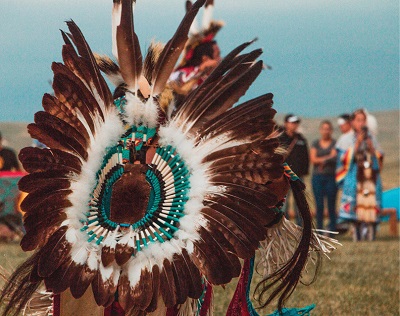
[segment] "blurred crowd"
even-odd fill
[[[311,178],[312,191],[314,196],[316,224],[317,229],[330,231],[347,230],[351,222],[354,241],[365,240],[375,240],[376,226],[379,221],[379,214],[381,210],[382,190],[380,171],[382,167],[383,155],[380,147],[376,139],[377,129],[377,120],[364,109],[358,109],[352,113],[340,115],[335,123],[341,131],[341,135],[337,140],[333,138],[334,124],[328,120],[322,120],[319,125],[319,137],[312,140],[309,146],[305,137],[299,132],[301,119],[292,113],[285,116],[280,138],[282,144],[286,149],[286,161],[293,171],[301,178],[308,175],[310,164],[312,165]],[[285,213],[289,215],[290,200],[288,197],[284,206]],[[302,225],[295,205],[294,212],[297,223]],[[324,226],[324,215],[326,209],[329,220],[328,225]],[[340,202],[336,206],[338,198]]]

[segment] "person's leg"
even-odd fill
[[[324,206],[323,187],[323,183],[320,175],[313,175],[312,180],[312,187],[315,200],[317,228],[319,229],[323,229],[323,216]]]
[[[327,176],[326,187],[327,204],[328,208],[330,222],[329,223],[329,230],[334,231],[336,230],[336,218],[337,220],[336,211],[336,205],[337,187],[336,185],[334,176]]]

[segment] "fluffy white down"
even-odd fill
[[[138,126],[142,124],[151,128],[153,128],[157,126],[159,114],[157,105],[154,102],[152,98],[149,98],[147,102],[144,103],[132,93],[126,93],[125,97],[127,102],[125,106],[125,111],[126,119],[129,124]]]
[[[103,122],[100,120],[96,122],[96,131],[88,151],[88,160],[83,162],[81,174],[77,178],[72,180],[71,187],[72,192],[70,195],[70,199],[72,206],[66,209],[69,227],[78,231],[82,226],[80,219],[85,219],[85,214],[87,211],[91,193],[96,184],[96,174],[100,167],[107,147],[116,144],[124,130],[123,125],[118,115],[116,108],[112,107],[104,113],[105,121]],[[77,232],[79,239],[87,236],[83,233]],[[74,248],[80,246],[74,242],[72,252],[76,250]]]

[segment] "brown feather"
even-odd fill
[[[53,86],[56,95],[58,98],[58,94],[62,94],[73,107],[77,107],[85,115],[86,111],[94,114],[100,117],[104,122],[104,117],[103,112],[96,99],[85,83],[66,66],[60,63],[52,62],[52,69],[55,75]],[[60,78],[61,86],[60,84],[56,85],[56,78]]]
[[[275,124],[273,120],[272,120],[276,112],[275,110],[271,108],[272,103],[272,99],[269,98],[269,95],[265,95],[248,101],[228,110],[228,111],[206,122],[202,128],[199,131],[197,138],[200,139],[206,136],[206,134],[208,139],[214,135],[221,135],[219,134],[240,130],[243,135],[247,135],[242,131],[241,125],[248,128],[258,128],[265,132],[266,136],[270,135]],[[267,125],[273,125],[270,127]]]
[[[224,194],[229,194],[235,195],[239,197],[241,196],[249,201],[253,201],[258,204],[262,206],[271,207],[275,206],[278,202],[276,195],[263,185],[241,178],[231,176],[227,175],[216,175],[209,178],[210,183],[217,185],[221,185],[225,186]]]
[[[155,66],[153,75],[152,76],[153,95],[157,95],[162,92],[169,77],[174,68],[177,61],[183,49],[188,38],[188,32],[192,23],[200,8],[203,4],[204,6],[205,0],[197,0],[191,7],[189,11],[187,11],[182,21],[178,27],[174,35],[168,42],[165,46]]]
[[[201,296],[203,291],[202,278],[200,272],[191,259],[186,249],[182,249],[182,254],[183,261],[187,267],[187,271],[189,271],[189,277],[187,280],[189,288],[188,289],[188,296],[193,299],[197,299]]]
[[[210,153],[203,158],[202,162],[204,163],[232,157],[240,156],[252,152],[258,153],[261,152],[274,152],[279,145],[279,140],[274,138],[275,139],[265,139],[257,141],[250,143],[246,143],[239,145],[226,148],[220,150],[216,150]]]
[[[71,137],[69,137],[51,126],[44,124],[37,124],[33,123],[28,125],[28,132],[32,138],[36,138],[47,146],[52,149],[57,149],[68,152],[84,159],[88,158],[87,157],[87,153],[85,149]]]
[[[225,72],[229,70],[232,66],[232,62],[239,53],[255,41],[251,41],[242,44],[237,47],[230,52],[213,71],[206,79],[198,88],[194,90],[188,95],[183,104],[177,104],[177,108],[179,109],[175,114],[175,119],[181,122],[185,121],[188,116],[192,113],[193,107],[204,99],[205,97],[221,78]]]
[[[158,266],[154,265],[152,268],[152,280],[151,278],[152,286],[152,297],[150,302],[147,308],[146,307],[146,312],[153,312],[157,309],[157,305],[159,296],[160,278],[160,271]]]
[[[145,78],[146,78],[148,82],[152,82],[153,78],[152,78],[155,66],[157,62],[164,47],[165,46],[161,43],[157,42],[152,42],[149,47],[144,61],[143,70],[143,74]]]
[[[60,102],[64,104],[68,107],[75,110],[79,109],[90,130],[91,134],[95,134],[94,121],[94,116],[89,105],[81,101],[81,95],[77,94],[81,92],[75,83],[66,77],[61,74],[55,73],[53,80],[53,87],[55,95]]]
[[[106,267],[110,264],[115,260],[115,247],[103,246],[102,248],[101,259],[103,266]]]
[[[75,279],[72,283],[70,287],[71,292],[72,296],[76,299],[80,298],[86,291],[89,286],[92,282],[97,273],[97,270],[93,270],[89,268],[87,263],[86,262],[80,270],[80,273],[77,274]]]
[[[138,310],[144,311],[148,308],[152,300],[153,295],[152,280],[152,273],[145,269],[141,271],[140,279],[136,286],[130,288],[130,296],[134,307]]]
[[[130,297],[130,283],[127,275],[126,274],[122,274],[119,279],[118,284],[118,301],[124,311],[132,310],[133,304]]]
[[[47,243],[41,250],[41,255],[38,264],[38,275],[45,278],[50,276],[56,271],[59,266],[65,262],[70,254],[71,244],[66,240],[65,235],[67,231],[68,227],[66,226],[62,226],[50,237]]]
[[[219,83],[214,86],[217,87],[217,91],[210,92],[209,98],[198,104],[196,108],[192,109],[192,113],[188,117],[188,125],[185,130],[188,130],[192,128],[196,129],[200,128],[203,123],[223,113],[233,105],[246,91],[262,70],[262,61],[259,61],[252,66],[246,71],[240,73],[233,78],[229,78],[229,82],[225,84]]]
[[[253,247],[257,247],[259,241],[265,239],[265,229],[263,225],[259,222],[254,221],[257,219],[251,217],[250,214],[242,213],[237,209],[233,209],[225,205],[214,203],[209,203],[208,201],[207,205],[211,210],[206,208],[206,212],[210,217],[214,216],[222,222],[228,220],[232,221],[232,227],[237,232],[236,226],[241,231],[240,236],[246,239],[252,243]]]
[[[24,192],[32,192],[38,188],[55,187],[61,189],[68,189],[70,186],[70,178],[68,175],[68,171],[64,173],[59,170],[47,170],[49,171],[31,173],[31,174],[25,176],[19,180],[18,185],[19,189]]]
[[[113,284],[114,273],[118,273],[116,271],[112,272],[111,276],[106,280],[104,281],[101,274],[101,270],[99,269],[96,274],[91,284],[95,300],[97,305],[106,307],[114,301],[115,297],[115,293],[117,289],[117,284]]]
[[[241,213],[246,214],[246,217],[255,218],[257,223],[260,223],[261,225],[265,225],[276,218],[270,212],[268,208],[261,203],[258,203],[257,201],[245,199],[241,196],[237,196],[232,194],[226,194],[226,196],[220,195],[210,195],[205,198],[206,204],[211,203],[216,203],[216,205],[222,205],[231,209],[240,211]]]
[[[76,129],[86,141],[89,144],[90,138],[85,126],[82,123],[78,117],[76,112],[74,108],[70,108],[66,105],[59,101],[58,99],[51,95],[46,93],[43,97],[42,101],[42,105],[46,112],[64,121]]]
[[[43,111],[35,112],[35,123],[41,126],[48,127],[49,132],[50,134],[52,129],[64,134],[65,138],[64,142],[68,142],[70,147],[74,148],[76,152],[80,153],[82,152],[81,156],[85,156],[84,152],[85,152],[89,144],[86,139],[82,136],[80,132],[66,122],[59,118],[55,116]]]
[[[202,213],[204,217],[208,220],[210,229],[215,235],[214,237],[220,241],[224,238],[233,248],[232,252],[236,254],[239,258],[250,258],[254,255],[255,251],[255,247],[245,234],[239,229],[239,226],[232,222],[230,219],[223,215],[215,212],[215,211],[209,208],[203,208]]]
[[[66,199],[68,195],[73,192],[70,190],[65,190],[61,189],[57,190],[51,190],[48,188],[43,188],[45,189],[38,188],[38,190],[34,191],[27,195],[21,203],[21,208],[23,212],[30,212],[30,210],[34,210],[40,207],[42,207],[48,203],[50,204],[54,201],[60,201]]]
[[[166,307],[168,308],[172,307],[176,304],[177,300],[176,289],[174,280],[174,276],[172,270],[171,264],[168,259],[164,259],[163,266],[162,270],[160,274],[160,291],[164,302]]]
[[[128,87],[132,91],[138,90],[138,81],[142,71],[142,54],[141,54],[139,42],[134,30],[133,15],[133,0],[121,0],[121,12],[120,25],[117,26],[116,33],[116,40],[118,52],[118,61],[120,66],[120,70],[123,78]]]
[[[190,272],[187,267],[182,256],[177,254],[174,254],[172,262],[172,271],[174,276],[176,292],[177,300],[177,304],[183,304],[186,300],[188,296],[189,289],[189,285],[188,283]]]
[[[94,93],[98,93],[100,97],[104,102],[105,106],[109,106],[113,104],[112,96],[107,84],[104,79],[101,75],[92,52],[83,35],[77,25],[72,21],[67,21],[68,27],[71,33],[70,36],[76,47],[79,53],[83,58],[85,62],[90,73],[90,81],[96,90]]]
[[[134,248],[127,245],[128,244],[123,244],[117,243],[115,250],[115,259],[118,265],[121,266],[124,264],[131,258],[134,251]]]
[[[32,147],[24,147],[19,153],[18,157],[22,164],[24,168],[27,172],[36,172],[52,170],[58,170],[61,172],[69,172],[80,173],[81,169],[81,160],[77,157],[73,155],[63,151],[55,149],[43,149]]]
[[[194,262],[203,275],[204,274],[208,282],[215,285],[228,284],[232,278],[240,274],[240,263],[237,257],[231,261],[227,254],[204,227],[200,227],[199,232],[202,240],[194,242],[194,249],[191,257]]]
[[[26,217],[24,225],[26,232],[22,239],[20,243],[22,250],[27,251],[31,251],[37,248],[45,245],[50,237],[58,228],[67,217],[63,210],[60,210],[44,216],[41,214]]]
[[[55,294],[59,294],[63,292],[68,289],[75,280],[76,275],[78,275],[82,266],[79,266],[70,259],[64,262],[51,276],[45,279],[46,289],[53,292]]]

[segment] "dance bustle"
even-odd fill
[[[34,122],[27,127],[30,135],[47,145],[46,149],[24,148],[18,157],[29,174],[20,180],[19,187],[28,194],[22,205],[26,234],[21,243],[23,250],[37,252],[16,270],[2,292],[1,299],[10,299],[2,315],[17,315],[40,285],[44,283],[55,295],[69,289],[76,300],[91,288],[97,305],[107,307],[117,299],[127,313],[142,315],[152,312],[165,313],[168,308],[181,314],[198,306],[202,314],[210,313],[212,285],[225,285],[241,274],[242,260],[252,258],[263,240],[267,239],[267,228],[281,221],[282,214],[278,207],[289,190],[289,180],[285,173],[274,120],[273,95],[269,93],[232,107],[247,90],[262,70],[262,62],[257,60],[262,50],[241,54],[253,41],[242,44],[229,53],[200,86],[175,104],[171,96],[167,81],[185,45],[191,23],[206,0],[200,0],[191,5],[173,37],[166,45],[152,44],[143,61],[138,40],[134,30],[132,10],[135,0],[113,0],[113,53],[118,61],[102,63],[103,57],[95,57],[77,25],[72,21],[67,22],[69,33],[61,32],[65,43],[62,50],[63,63],[53,63],[54,79],[53,83],[54,95],[44,94],[43,111],[36,113]],[[293,186],[297,203],[301,204],[304,224],[303,236],[293,256],[282,269],[272,276],[272,285],[278,285],[271,297],[280,297],[280,306],[296,286],[308,256],[311,232],[311,220],[301,184]],[[122,92],[121,97],[114,99],[99,68],[121,73],[117,83]],[[261,290],[268,289],[269,279],[260,284]],[[262,303],[271,301],[268,297]]]

